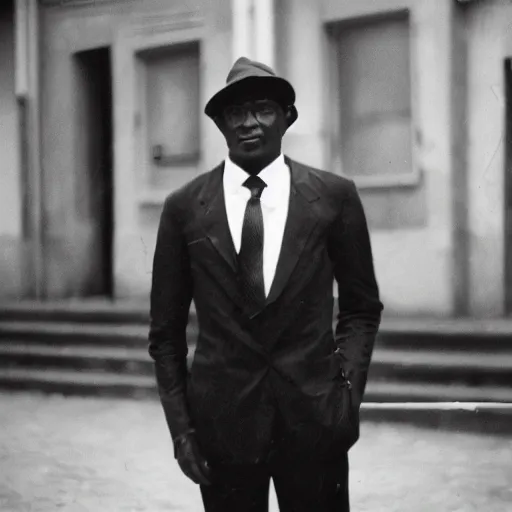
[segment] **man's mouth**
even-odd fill
[[[242,144],[249,144],[258,142],[261,140],[261,136],[257,135],[253,136],[247,137],[242,137],[239,139]]]

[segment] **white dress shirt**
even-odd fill
[[[263,262],[263,275],[266,295],[268,296],[275,274],[283,239],[284,231],[288,213],[290,190],[290,171],[282,154],[257,175],[267,184],[261,195],[261,204],[263,217],[264,231]],[[240,251],[243,221],[247,202],[251,195],[250,190],[242,185],[250,175],[228,158],[225,161],[223,180],[225,203],[228,222],[234,245],[237,253]]]

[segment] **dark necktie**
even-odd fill
[[[247,203],[243,222],[241,244],[240,251],[238,256],[239,272],[243,293],[251,311],[255,313],[263,307],[266,297],[264,285],[263,265],[264,226],[260,198],[263,190],[266,186],[265,182],[257,176],[250,176],[242,185],[250,190],[251,196]]]

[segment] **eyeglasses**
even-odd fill
[[[252,113],[258,123],[265,124],[269,124],[274,120],[279,108],[278,104],[270,100],[266,100],[242,105],[232,105],[225,108],[223,114],[228,125],[232,128],[237,128],[245,123],[249,113]]]

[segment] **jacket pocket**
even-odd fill
[[[193,246],[197,244],[208,242],[208,238],[205,236],[199,238],[193,239],[187,242],[187,247],[189,247]]]
[[[335,352],[336,372],[334,376],[334,380],[339,392],[340,401],[337,418],[336,427],[340,442],[344,450],[348,450],[359,438],[359,413],[354,406],[352,395],[352,387],[350,382],[345,373],[339,354]]]

